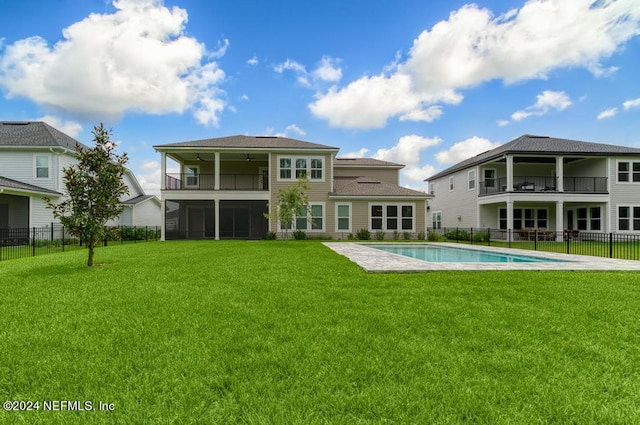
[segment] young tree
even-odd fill
[[[93,266],[94,248],[96,243],[104,238],[107,230],[105,226],[108,220],[118,217],[122,212],[123,208],[119,200],[121,196],[128,193],[128,189],[123,180],[125,165],[128,160],[127,154],[116,155],[114,151],[115,147],[110,140],[111,130],[106,130],[101,122],[93,131],[95,146],[87,149],[77,144],[76,151],[79,163],[63,170],[64,174],[63,180],[68,193],[68,198],[59,204],[54,204],[50,199],[44,198],[54,214],[71,234],[79,238],[88,248],[88,266]]]
[[[266,218],[277,220],[284,228],[285,233],[284,240],[288,239],[288,232],[297,216],[302,215],[303,211],[308,210],[309,204],[308,197],[306,193],[309,189],[307,176],[304,176],[299,178],[296,184],[278,190],[276,208],[275,212],[268,214],[264,213]]]

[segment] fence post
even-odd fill
[[[609,257],[612,258],[613,258],[613,233],[609,233]]]
[[[571,231],[568,230],[565,234],[566,234],[566,254],[569,254],[570,252],[570,247]]]
[[[470,231],[470,244],[473,245],[473,229],[471,226]]]
[[[538,232],[538,231],[537,227],[535,230],[534,228],[534,251],[537,251]]]
[[[34,226],[32,229],[32,253],[34,257],[36,254],[36,242],[35,237],[36,233],[36,229]]]
[[[491,234],[491,228],[488,228],[487,231],[488,231],[487,246],[491,246],[490,244],[492,232]]]
[[[119,228],[121,243],[122,245],[124,242],[124,226],[122,225],[120,225]]]
[[[65,249],[65,229],[63,225],[62,227],[62,231],[61,240],[62,250],[64,253]]]
[[[145,242],[148,242],[148,234],[147,227],[145,224]]]

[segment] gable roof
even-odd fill
[[[526,154],[542,156],[547,155],[566,155],[597,156],[608,155],[624,156],[629,155],[640,156],[640,149],[622,146],[588,142],[544,136],[524,135],[498,147],[462,161],[424,180],[430,181],[456,172],[463,169],[494,160],[508,154]]]
[[[370,177],[344,178],[336,177],[334,180],[334,191],[328,195],[333,196],[375,197],[412,197],[425,199],[431,197],[426,193],[406,188],[390,183],[381,181]]]
[[[43,122],[20,122],[0,121],[0,146],[25,147],[61,147],[75,152],[76,143],[86,148],[86,146],[71,137],[49,125]]]
[[[335,158],[333,163],[335,167],[374,167],[397,168],[399,169],[404,167],[404,165],[387,161],[379,160],[372,158]]]
[[[150,199],[156,198],[154,199],[158,202],[159,202],[156,196],[152,195],[142,195],[126,200],[121,203],[124,205],[136,205]]]
[[[157,150],[164,150],[167,148],[212,148],[243,149],[315,149],[338,150],[338,148],[330,146],[283,137],[273,136],[256,136],[237,135],[231,136],[191,141],[159,145],[153,146]]]
[[[49,189],[43,188],[38,186],[25,183],[12,179],[0,176],[0,188],[10,189],[19,191],[32,192],[59,196],[63,194]]]

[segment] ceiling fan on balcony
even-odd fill
[[[250,162],[256,158],[254,157],[249,154],[247,154],[246,157],[246,161],[249,161]]]
[[[196,155],[196,160],[204,162],[205,160],[202,158],[201,157],[199,153],[197,154]]]

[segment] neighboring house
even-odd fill
[[[463,161],[428,178],[430,194],[434,196],[430,203],[429,226],[435,228],[456,227],[523,230],[532,229],[560,231],[566,230],[600,232],[640,233],[640,149],[539,136],[524,135],[499,147]]]
[[[308,179],[309,210],[296,219],[292,229],[344,239],[362,229],[371,230],[373,238],[378,230],[384,231],[388,239],[395,232],[411,232],[414,238],[417,233],[425,230],[426,204],[430,195],[398,186],[400,165],[372,159],[337,159],[338,148],[288,138],[265,136],[231,136],[225,137],[154,146],[161,155],[162,178],[161,195],[164,213],[163,239],[224,239],[229,238],[252,239],[264,238],[268,232],[283,233],[282,226],[274,220],[267,219],[264,215],[276,206],[278,191],[293,184],[304,174]],[[179,164],[180,173],[167,173],[167,157]]]
[[[78,163],[75,153],[76,143],[86,147],[71,137],[42,122],[0,122],[0,229],[9,228],[43,227],[58,222],[42,198],[49,197],[56,203],[64,199],[63,169]],[[123,213],[119,219],[113,221],[108,225],[124,225],[153,226],[160,225],[160,203],[157,197],[146,195],[132,172],[127,169],[123,178],[129,189],[129,194],[120,199],[124,207]]]

